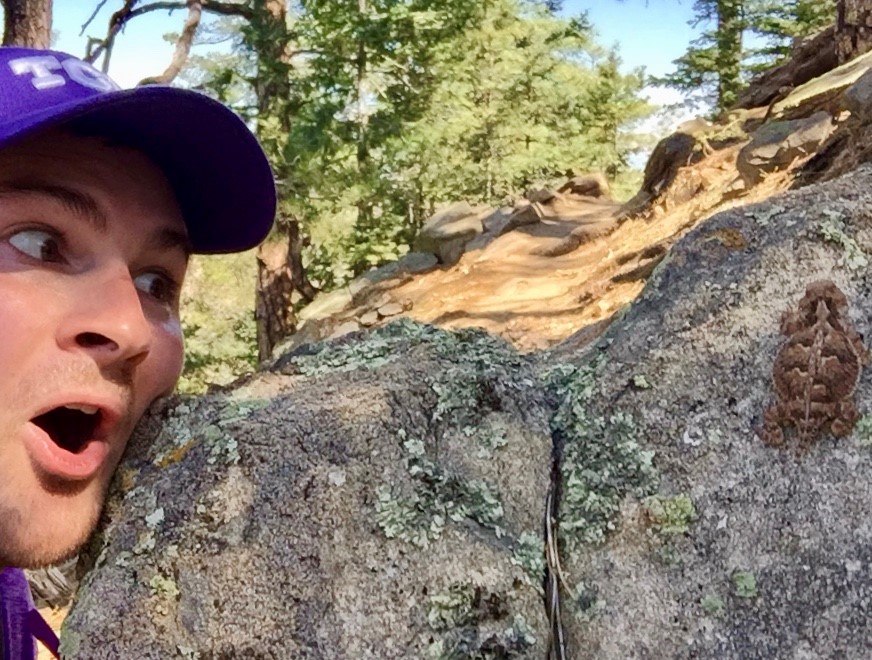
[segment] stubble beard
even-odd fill
[[[0,465],[0,567],[37,568],[60,562],[74,556],[97,526],[115,466],[111,471],[103,471],[86,482],[69,482],[41,474],[33,466],[20,466],[21,474],[4,474]],[[95,382],[110,382],[122,392],[127,411],[132,400],[132,379],[128,373],[121,374],[110,380],[95,368],[66,366],[54,369],[37,380],[32,379],[19,387],[14,401],[8,402],[10,411],[30,409],[33,403],[51,392],[56,383],[64,383],[65,388],[90,387]],[[19,429],[3,429],[0,424],[0,446],[5,439],[15,437]],[[131,428],[130,420],[120,420],[120,428]],[[27,489],[39,489],[29,496]]]

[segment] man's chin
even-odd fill
[[[33,569],[60,563],[75,555],[86,542],[96,526],[100,511],[100,504],[77,502],[77,507],[59,507],[50,512],[41,513],[34,511],[29,512],[29,521],[18,511],[0,509],[0,567],[5,566]]]

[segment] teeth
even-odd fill
[[[81,404],[70,404],[63,406],[68,409],[82,412],[88,415],[94,415],[99,411],[99,407],[85,405]]]

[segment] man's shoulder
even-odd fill
[[[35,657],[35,644],[27,626],[28,614],[33,608],[33,604],[26,576],[22,570],[14,568],[0,569],[0,646],[2,650],[0,657],[19,657],[26,658],[28,650],[32,649],[30,657]]]

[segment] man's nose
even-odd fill
[[[85,350],[102,368],[120,363],[135,365],[146,359],[151,347],[152,327],[144,314],[139,293],[127,268],[117,267],[104,272],[78,276],[68,313],[61,327],[59,342],[64,350]]]

